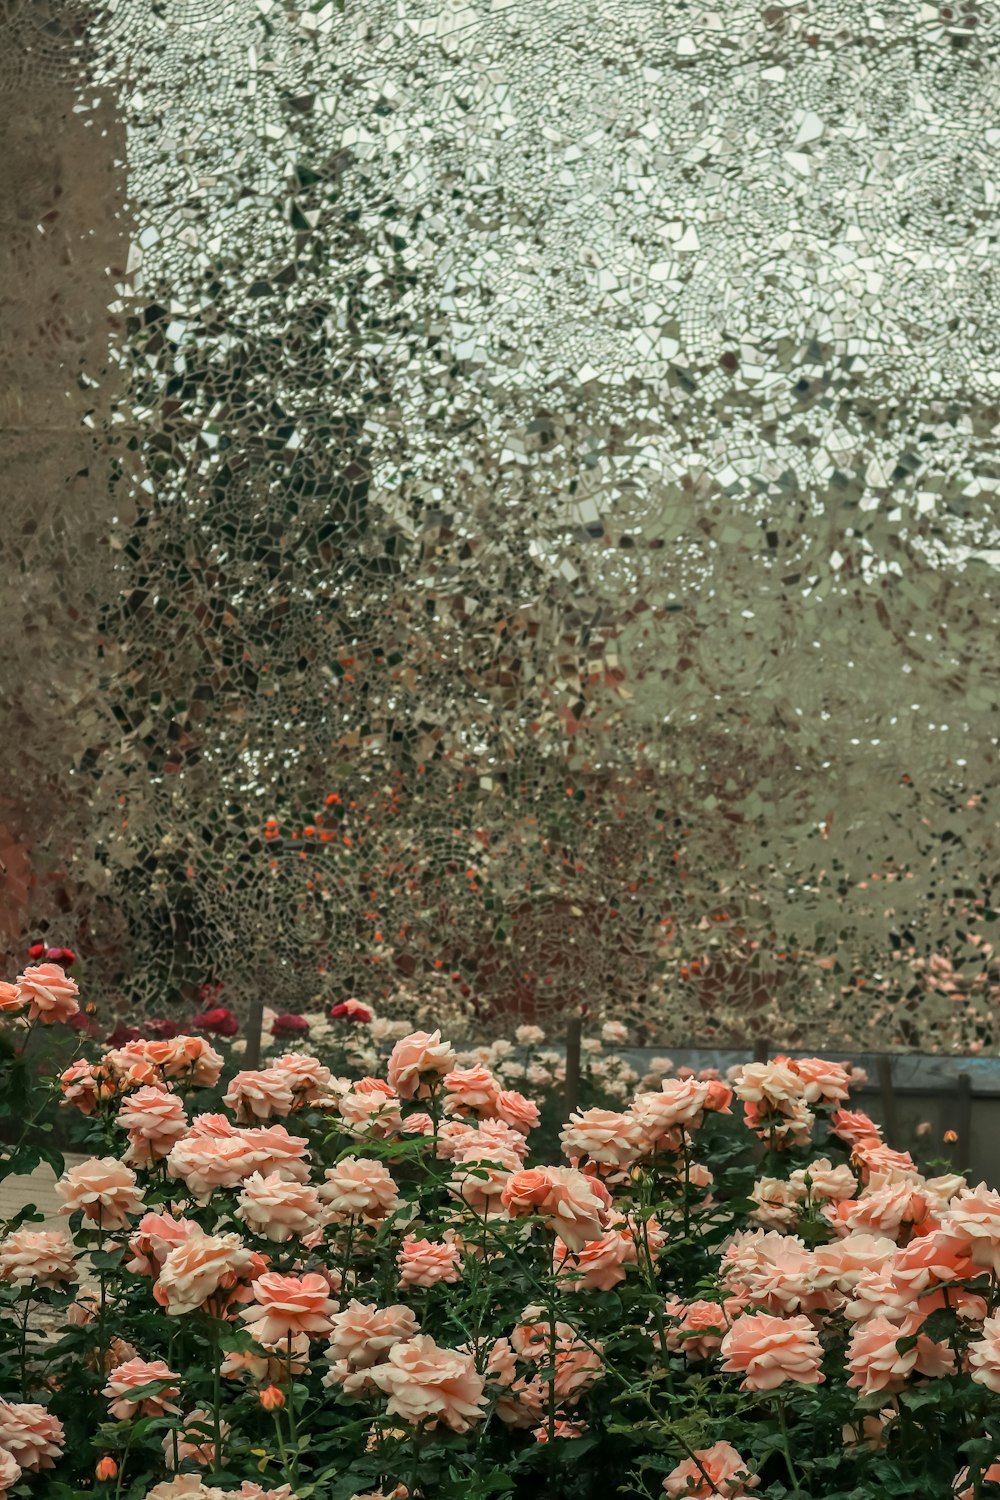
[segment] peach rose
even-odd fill
[[[791,1100],[781,1106],[780,1111],[775,1112],[769,1104],[749,1101],[744,1104],[744,1121],[747,1128],[755,1133],[761,1140],[772,1141],[780,1148],[790,1144],[805,1145],[809,1143],[816,1117],[802,1100]]]
[[[414,1287],[428,1287],[440,1283],[455,1283],[461,1279],[462,1259],[459,1247],[452,1243],[423,1240],[408,1236],[403,1239],[397,1261],[400,1272],[399,1289]]]
[[[791,1229],[798,1220],[800,1208],[803,1204],[805,1190],[790,1180],[764,1176],[754,1183],[750,1196],[755,1206],[750,1215],[753,1220],[771,1229]]]
[[[166,1159],[168,1176],[182,1180],[193,1196],[206,1202],[216,1189],[237,1187],[254,1169],[253,1161],[241,1134],[226,1136],[196,1134],[191,1132],[174,1146]]]
[[[64,1201],[60,1213],[71,1214],[82,1210],[85,1217],[101,1229],[110,1231],[127,1227],[129,1215],[141,1213],[143,1206],[142,1194],[134,1173],[115,1157],[92,1158],[66,1171],[56,1184],[56,1193]]]
[[[956,1477],[954,1483],[954,1490],[955,1500],[975,1500],[975,1488],[969,1481],[969,1468],[964,1468]],[[983,1481],[1000,1487],[1000,1462],[990,1465],[982,1474]]]
[[[514,1217],[522,1217],[539,1213],[550,1188],[548,1172],[546,1168],[532,1168],[516,1172],[508,1179],[501,1197],[502,1206]]]
[[[593,1108],[573,1113],[559,1135],[564,1155],[576,1166],[582,1158],[607,1167],[620,1168],[631,1165],[637,1158],[642,1148],[643,1136],[639,1123],[632,1115],[599,1108]]]
[[[744,1065],[734,1083],[733,1092],[744,1103],[751,1102],[762,1106],[765,1112],[779,1112],[786,1106],[804,1101],[807,1081],[797,1073],[794,1066],[786,1059],[775,1058],[768,1061]]]
[[[555,1348],[554,1364],[553,1389],[558,1402],[571,1406],[604,1375],[602,1360],[603,1346],[598,1343],[583,1344],[574,1338],[561,1341]]]
[[[240,1131],[239,1137],[242,1142],[248,1164],[247,1173],[255,1171],[265,1175],[275,1172],[292,1181],[304,1181],[308,1179],[309,1171],[306,1157],[308,1142],[305,1137],[291,1135],[283,1125],[274,1124]]]
[[[12,1454],[5,1448],[0,1447],[0,1500],[6,1500],[9,1492],[22,1476],[22,1469]]]
[[[695,1500],[704,1500],[708,1497],[723,1496],[731,1500],[741,1500],[748,1490],[759,1486],[759,1478],[749,1476],[747,1463],[729,1443],[721,1440],[709,1448],[693,1450],[693,1456],[681,1462],[663,1479],[663,1489],[668,1497],[691,1497]]]
[[[349,1396],[371,1386],[367,1376],[357,1377],[385,1360],[392,1348],[417,1336],[420,1328],[412,1310],[398,1304],[383,1308],[354,1300],[332,1317],[328,1352],[333,1368],[324,1382],[329,1385],[341,1385]]]
[[[387,1065],[387,1079],[401,1099],[426,1098],[455,1065],[455,1053],[448,1043],[442,1042],[440,1031],[429,1033],[417,1031],[402,1037],[391,1050]]]
[[[864,1272],[857,1277],[843,1310],[848,1322],[865,1323],[882,1316],[895,1324],[902,1324],[917,1313],[917,1305],[910,1291],[897,1285],[892,1276],[893,1260],[888,1260],[883,1265]]]
[[[790,1066],[803,1083],[802,1097],[808,1105],[819,1104],[839,1103],[848,1098],[850,1086],[850,1076],[842,1064],[818,1058],[793,1059]]]
[[[540,1124],[540,1114],[537,1104],[517,1091],[501,1089],[498,1093],[494,1105],[494,1112],[497,1118],[525,1137]]]
[[[867,1138],[854,1143],[852,1151],[852,1160],[861,1170],[863,1182],[868,1182],[874,1173],[887,1173],[914,1177],[918,1176],[915,1164],[910,1153],[896,1151],[877,1138]]]
[[[219,1297],[222,1303],[228,1303],[240,1282],[246,1282],[260,1264],[259,1258],[243,1245],[237,1234],[209,1235],[199,1230],[188,1232],[183,1241],[168,1252],[153,1289],[154,1300],[173,1316],[179,1316],[204,1306],[211,1299]]]
[[[981,1338],[968,1347],[968,1360],[971,1367],[971,1376],[974,1381],[996,1393],[1000,1393],[1000,1317],[988,1317],[983,1324]]]
[[[65,1023],[70,1017],[79,1013],[78,986],[57,963],[45,963],[27,968],[18,977],[16,983],[21,1001],[30,1005],[28,1016],[29,1021],[41,1020],[43,1025]]]
[[[794,1170],[789,1175],[789,1181],[800,1194],[803,1200],[808,1196],[812,1203],[828,1201],[842,1201],[853,1198],[857,1192],[858,1184],[849,1167],[844,1162],[836,1166],[827,1158],[821,1158],[811,1163],[807,1168]]]
[[[225,1060],[203,1037],[182,1035],[168,1040],[155,1040],[141,1043],[146,1058],[162,1071],[163,1076],[168,1079],[176,1078],[191,1086],[210,1089],[217,1083]]]
[[[60,1103],[78,1108],[86,1117],[94,1114],[100,1095],[100,1081],[88,1060],[80,1059],[75,1062],[60,1075],[60,1089],[63,1097]]]
[[[340,1096],[338,1103],[340,1115],[349,1134],[381,1140],[402,1132],[402,1124],[399,1095],[381,1079],[362,1078],[352,1089]]]
[[[822,1275],[842,1293],[850,1293],[862,1275],[879,1270],[894,1259],[897,1247],[889,1237],[857,1233],[825,1245],[816,1246],[814,1259]]]
[[[276,1070],[282,1074],[296,1099],[311,1103],[316,1101],[332,1081],[331,1071],[317,1057],[307,1054],[289,1053],[268,1063],[266,1071]]]
[[[831,1309],[838,1299],[830,1290],[830,1280],[824,1274],[813,1253],[789,1237],[782,1236],[779,1244],[770,1244],[742,1274],[741,1288],[750,1303],[762,1306],[775,1315]]]
[[[847,1357],[847,1365],[851,1373],[846,1383],[865,1396],[884,1391],[893,1392],[901,1390],[917,1362],[917,1350],[915,1346],[901,1353],[897,1348],[897,1342],[904,1338],[903,1328],[883,1316],[876,1316],[855,1328],[851,1336]]]
[[[179,1409],[172,1401],[179,1393],[180,1376],[171,1370],[163,1360],[147,1361],[135,1357],[118,1366],[111,1373],[102,1393],[110,1400],[109,1411],[118,1420],[131,1420],[139,1411],[146,1416],[161,1416],[167,1413],[177,1414]],[[155,1382],[169,1382],[154,1394],[132,1399],[133,1393]]]
[[[0,1448],[6,1450],[22,1470],[36,1472],[53,1468],[55,1461],[62,1456],[65,1437],[62,1423],[42,1405],[30,1403],[12,1403],[0,1397]]]
[[[252,1283],[254,1302],[240,1312],[256,1342],[265,1346],[274,1346],[301,1332],[315,1338],[328,1332],[337,1304],[329,1298],[329,1283],[319,1274],[309,1273],[302,1276],[286,1276],[269,1271]]]
[[[328,1207],[333,1221],[342,1222],[357,1216],[371,1222],[378,1222],[395,1212],[402,1202],[395,1181],[385,1166],[376,1159],[348,1156],[340,1159],[335,1166],[326,1170],[324,1183],[319,1186],[319,1196]]]
[[[19,1286],[33,1285],[55,1289],[77,1279],[74,1247],[62,1231],[33,1230],[28,1226],[8,1234],[0,1243],[0,1280]]]
[[[130,1147],[127,1160],[146,1166],[168,1156],[175,1142],[188,1131],[188,1122],[180,1098],[158,1087],[146,1086],[140,1088],[123,1101],[116,1118],[116,1124],[129,1133]]]
[[[177,1461],[190,1460],[205,1468],[218,1468],[222,1462],[222,1454],[216,1454],[212,1414],[204,1408],[195,1408],[184,1417],[180,1436],[168,1431],[164,1436],[162,1444],[167,1468],[175,1467],[175,1441]],[[221,1420],[219,1436],[222,1443],[229,1436],[230,1424]],[[204,1493],[216,1500],[220,1493],[213,1488]],[[182,1492],[197,1495],[198,1490]]]
[[[132,1259],[126,1263],[126,1269],[135,1274],[155,1277],[170,1251],[185,1241],[191,1234],[204,1232],[195,1221],[182,1218],[175,1218],[169,1214],[146,1213],[140,1220],[128,1241]]]
[[[667,1308],[667,1313],[677,1320],[672,1328],[667,1331],[666,1340],[668,1348],[682,1352],[687,1360],[703,1360],[720,1348],[730,1322],[725,1308],[719,1304],[697,1299],[687,1305],[681,1304]]]
[[[573,1168],[550,1167],[517,1172],[506,1182],[500,1201],[513,1217],[536,1212],[546,1217],[548,1229],[553,1229],[571,1251],[578,1251],[590,1240],[600,1239],[607,1225],[611,1197],[600,1182]]]
[[[724,1357],[723,1370],[744,1373],[741,1389],[753,1391],[772,1390],[789,1381],[806,1384],[818,1384],[826,1379],[821,1370],[822,1350],[814,1327],[805,1315],[782,1318],[763,1313],[744,1315],[737,1319],[723,1340],[720,1351]]]
[[[962,1191],[952,1200],[947,1211],[945,1226],[949,1234],[956,1236],[966,1243],[975,1266],[992,1271],[994,1275],[1000,1275],[1000,1193],[988,1188],[984,1182],[975,1188]]]
[[[574,1255],[560,1238],[556,1238],[553,1251],[553,1267],[557,1275],[567,1280],[571,1290],[595,1289],[607,1292],[626,1278],[625,1265],[636,1264],[636,1246],[631,1236],[615,1229],[607,1230],[600,1238],[585,1243]]]
[[[405,1343],[398,1343],[390,1350],[387,1361],[372,1370],[371,1379],[389,1397],[387,1412],[413,1425],[424,1424],[434,1427],[439,1421],[455,1432],[467,1432],[472,1424],[484,1417],[484,1378],[477,1372],[473,1355],[441,1347],[429,1336],[419,1335]]]
[[[235,1112],[238,1121],[245,1124],[289,1115],[295,1102],[289,1078],[281,1072],[273,1069],[240,1071],[232,1079],[224,1096],[224,1103]]]
[[[0,1014],[5,1015],[17,1014],[22,1011],[27,1001],[17,985],[6,982],[0,981]]]
[[[470,1067],[452,1070],[445,1075],[444,1084],[446,1092],[444,1107],[446,1114],[474,1114],[478,1116],[487,1116],[493,1112],[500,1090],[496,1077],[489,1069],[479,1064]]]
[[[919,1223],[926,1217],[927,1201],[911,1182],[886,1182],[884,1186],[877,1175],[857,1200],[848,1200],[824,1206],[823,1213],[838,1234],[862,1231],[896,1236],[904,1223]]]
[[[920,1299],[921,1310],[925,1315],[938,1306],[945,1305],[943,1298],[927,1297],[926,1292],[945,1283],[975,1278],[977,1270],[967,1253],[968,1245],[941,1228],[914,1238],[905,1247],[898,1250],[894,1258],[892,1275],[896,1285]]]
[[[277,1172],[266,1176],[254,1173],[245,1180],[236,1214],[253,1232],[277,1243],[283,1243],[314,1230],[321,1225],[322,1211],[317,1190],[311,1185],[285,1181]]]
[[[881,1137],[881,1130],[864,1111],[851,1111],[840,1108],[830,1118],[830,1132],[851,1146],[861,1140]]]

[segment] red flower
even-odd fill
[[[292,1013],[284,1013],[275,1017],[271,1027],[272,1035],[277,1038],[299,1036],[309,1033],[309,1024],[303,1015]]]
[[[229,1009],[223,1006],[218,1006],[192,1018],[191,1025],[193,1029],[225,1037],[231,1037],[239,1031],[239,1023],[234,1013]]]
[[[171,1040],[178,1036],[180,1031],[178,1023],[171,1019],[163,1018],[154,1018],[144,1022],[144,1030],[148,1038],[159,1040]]]
[[[37,960],[43,958],[46,953],[46,945],[39,942],[31,945],[28,950],[28,956],[33,960]]]
[[[342,1019],[361,1024],[368,1024],[372,1019],[373,1014],[371,1010],[359,1001],[353,998],[335,1005],[329,1010],[329,1018],[333,1020]]]
[[[106,1043],[114,1047],[120,1047],[131,1041],[141,1040],[143,1035],[141,1029],[119,1021],[106,1038]]]

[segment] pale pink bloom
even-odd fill
[[[60,1089],[63,1096],[61,1103],[75,1107],[86,1116],[92,1115],[96,1109],[99,1097],[99,1081],[89,1061],[81,1058],[74,1062],[60,1076]]]
[[[996,1393],[1000,1393],[1000,1317],[987,1317],[983,1324],[981,1338],[968,1347],[968,1360],[971,1367],[971,1374],[974,1381]]]
[[[326,1170],[324,1182],[319,1186],[319,1196],[327,1206],[334,1221],[341,1222],[357,1217],[373,1222],[379,1222],[395,1211],[402,1202],[395,1181],[385,1166],[378,1159],[348,1156],[340,1159],[335,1166]]]
[[[165,1433],[162,1443],[167,1469],[175,1468],[175,1438],[178,1461],[190,1460],[205,1468],[219,1466],[222,1456],[215,1453],[213,1422],[212,1414],[204,1408],[195,1408],[183,1418],[183,1429],[179,1435],[169,1432]],[[231,1430],[228,1422],[220,1421],[220,1439],[223,1443]],[[209,1489],[208,1494],[215,1500],[219,1491]]]
[[[207,1201],[215,1190],[237,1187],[254,1170],[252,1158],[241,1133],[226,1135],[203,1134],[192,1131],[172,1148],[167,1158],[167,1172],[170,1177],[184,1181],[189,1191],[198,1199]]]
[[[769,1245],[766,1254],[761,1254],[753,1265],[742,1271],[741,1288],[751,1304],[764,1306],[771,1313],[782,1314],[828,1310],[838,1301],[836,1294],[830,1291],[830,1282],[812,1252],[795,1243],[792,1237],[783,1237],[780,1245]]]
[[[266,1071],[274,1070],[280,1072],[297,1100],[314,1103],[330,1083],[332,1078],[331,1071],[315,1056],[297,1053],[287,1053],[280,1058],[268,1062]]]
[[[750,1197],[756,1207],[749,1214],[753,1220],[769,1229],[790,1229],[797,1223],[800,1208],[804,1201],[805,1189],[793,1182],[771,1177],[763,1177],[754,1182]]]
[[[796,1169],[789,1174],[789,1180],[805,1199],[807,1194],[813,1203],[828,1201],[842,1201],[853,1198],[859,1185],[849,1167],[844,1162],[835,1166],[827,1157],[812,1162],[806,1169]],[[805,1180],[807,1176],[810,1180],[808,1187]]]
[[[845,1318],[854,1323],[866,1323],[876,1318],[884,1318],[899,1326],[917,1314],[917,1304],[909,1290],[898,1285],[893,1278],[893,1262],[891,1258],[883,1264],[864,1272],[857,1277],[844,1309]]]
[[[545,1033],[541,1028],[535,1025],[521,1025],[515,1029],[515,1041],[522,1046],[539,1046],[545,1043]]]
[[[568,1324],[557,1320],[552,1328],[541,1306],[531,1306],[524,1309],[521,1323],[515,1326],[510,1336],[510,1343],[517,1356],[523,1360],[548,1360],[558,1347],[571,1347],[575,1336],[573,1328]]]
[[[161,1087],[146,1086],[139,1089],[124,1100],[116,1118],[116,1125],[129,1132],[130,1146],[128,1159],[140,1165],[148,1165],[167,1156],[176,1141],[186,1133],[189,1127],[181,1100]]]
[[[273,1069],[240,1071],[232,1079],[224,1096],[224,1103],[236,1113],[237,1120],[243,1123],[250,1123],[288,1115],[293,1108],[294,1100],[290,1079],[281,1071]]]
[[[690,1497],[694,1500],[708,1500],[712,1497],[720,1496],[732,1500],[739,1500],[751,1489],[759,1486],[759,1478],[749,1476],[748,1464],[729,1443],[721,1440],[708,1449],[693,1449],[693,1457],[680,1462],[663,1480],[663,1489],[668,1497]]]
[[[164,1077],[168,1079],[176,1078],[187,1084],[201,1088],[211,1088],[217,1083],[225,1060],[203,1037],[182,1035],[172,1039],[148,1041],[140,1044],[147,1059],[161,1069]]]
[[[12,1403],[0,1397],[0,1448],[6,1450],[22,1470],[36,1472],[53,1468],[55,1460],[61,1457],[65,1438],[62,1423],[42,1405],[31,1403]]]
[[[417,1111],[411,1113],[404,1117],[402,1127],[405,1134],[412,1135],[432,1136],[434,1132],[434,1122],[429,1114]]]
[[[283,1125],[273,1124],[239,1132],[247,1160],[247,1175],[255,1170],[265,1176],[276,1171],[290,1180],[299,1181],[307,1180],[309,1173],[306,1157],[308,1143],[306,1137],[292,1136]]]
[[[793,1059],[791,1066],[803,1083],[802,1096],[807,1104],[824,1103],[840,1103],[849,1096],[850,1076],[842,1064],[818,1058]]]
[[[456,1148],[459,1152],[466,1151],[474,1143],[488,1152],[495,1147],[514,1152],[522,1165],[527,1153],[527,1141],[524,1135],[519,1131],[498,1118],[492,1118],[479,1121],[474,1131],[460,1138],[459,1144]]]
[[[615,1229],[606,1231],[600,1238],[585,1243],[574,1255],[560,1238],[555,1239],[553,1254],[553,1266],[558,1276],[567,1280],[571,1288],[608,1291],[625,1279],[625,1266],[636,1262],[635,1245],[631,1237]]]
[[[863,1397],[882,1391],[894,1392],[901,1390],[917,1363],[917,1348],[913,1347],[901,1353],[895,1345],[904,1338],[905,1325],[897,1325],[884,1316],[876,1316],[856,1327],[852,1333],[848,1350],[847,1365],[851,1373],[847,1384],[858,1389]]]
[[[6,1236],[0,1243],[0,1280],[11,1283],[15,1286],[35,1285],[54,1289],[62,1287],[66,1282],[77,1280],[74,1247],[62,1231],[35,1230],[28,1227],[22,1227]]]
[[[452,1118],[441,1122],[437,1135],[436,1155],[439,1160],[446,1161],[452,1160],[461,1142],[474,1133],[474,1128],[472,1124],[466,1121]]]
[[[448,1043],[442,1042],[440,1031],[430,1033],[416,1031],[400,1039],[393,1048],[387,1063],[387,1078],[401,1099],[426,1098],[452,1068],[455,1061],[455,1053]]]
[[[188,1231],[184,1239],[167,1253],[153,1289],[154,1299],[171,1315],[176,1316],[191,1312],[222,1294],[221,1301],[228,1303],[241,1283],[246,1283],[260,1265],[259,1258],[245,1247],[237,1234],[209,1235],[199,1229]]]
[[[328,1355],[334,1367],[325,1383],[342,1385],[348,1395],[356,1394],[369,1384],[366,1379],[350,1379],[359,1372],[367,1371],[385,1360],[397,1344],[410,1341],[419,1334],[419,1326],[412,1310],[399,1304],[383,1308],[354,1300],[332,1317]]]
[[[356,1086],[341,1096],[338,1102],[340,1114],[348,1133],[358,1137],[369,1137],[375,1139],[384,1139],[403,1131],[399,1097],[393,1089],[382,1080],[361,1079]],[[378,1088],[364,1086],[372,1083],[379,1084]]]
[[[745,1103],[750,1102],[761,1105],[769,1112],[776,1112],[787,1106],[804,1100],[806,1083],[787,1059],[775,1058],[769,1061],[744,1065],[738,1078],[734,1081],[733,1090],[736,1096]]]
[[[878,1272],[893,1260],[897,1248],[893,1240],[886,1237],[859,1233],[816,1247],[813,1257],[822,1274],[844,1294],[850,1293],[862,1276]]]
[[[21,1467],[12,1454],[5,1448],[0,1447],[0,1500],[6,1500],[9,1492],[21,1477],[22,1473]]]
[[[634,1163],[642,1148],[643,1136],[640,1125],[632,1115],[599,1108],[592,1108],[572,1114],[560,1134],[560,1142],[564,1153],[575,1166],[582,1158],[601,1165],[620,1168]]]
[[[494,1074],[487,1067],[477,1064],[472,1067],[452,1070],[445,1076],[444,1083],[446,1094],[444,1107],[445,1113],[462,1115],[466,1113],[487,1116],[493,1113],[500,1091],[500,1087]]]
[[[140,1410],[144,1416],[161,1416],[167,1413],[178,1414],[179,1408],[172,1402],[179,1394],[179,1376],[162,1360],[148,1361],[135,1357],[119,1365],[111,1372],[103,1393],[110,1400],[109,1412],[118,1420],[131,1420]],[[132,1393],[143,1387],[159,1381],[170,1381],[154,1394],[132,1400]]]
[[[252,1283],[254,1302],[240,1313],[257,1343],[276,1345],[290,1335],[305,1333],[314,1338],[328,1332],[336,1305],[329,1297],[329,1283],[321,1276],[312,1272],[300,1277],[268,1272]]]
[[[286,1182],[277,1172],[263,1177],[257,1172],[246,1179],[241,1192],[236,1217],[242,1220],[253,1232],[277,1243],[282,1243],[311,1232],[321,1226],[322,1212],[317,1189],[307,1184]]]
[[[70,1017],[79,1013],[78,986],[57,963],[46,962],[42,964],[28,967],[18,976],[16,984],[20,1002],[29,1004],[28,1021],[39,1020],[46,1025],[66,1022]]]
[[[473,1355],[438,1346],[430,1336],[418,1335],[408,1342],[397,1344],[390,1350],[387,1361],[372,1370],[371,1379],[389,1397],[387,1412],[411,1424],[437,1425],[438,1420],[455,1432],[467,1432],[473,1423],[483,1418],[485,1380],[477,1371]]]
[[[403,1239],[397,1261],[401,1273],[399,1283],[401,1289],[412,1287],[428,1287],[440,1283],[454,1283],[460,1280],[462,1263],[460,1248],[453,1243],[422,1240],[408,1236]]]
[[[623,1046],[628,1042],[629,1036],[628,1028],[621,1022],[612,1020],[604,1023],[601,1029],[601,1037],[604,1042],[617,1046]]]
[[[978,1267],[992,1271],[996,1275],[1000,1275],[1000,1193],[987,1187],[985,1183],[980,1183],[976,1188],[963,1190],[952,1200],[947,1211],[946,1226],[948,1233],[967,1242],[973,1263]]]
[[[66,1171],[56,1184],[56,1193],[63,1201],[60,1213],[71,1214],[82,1210],[85,1217],[101,1229],[110,1231],[127,1227],[129,1216],[143,1212],[143,1198],[134,1172],[115,1157],[92,1158]]]
[[[721,1352],[724,1357],[723,1370],[743,1373],[742,1389],[754,1391],[772,1390],[789,1381],[806,1384],[817,1384],[826,1379],[821,1371],[822,1350],[814,1327],[805,1315],[782,1318],[764,1314],[745,1314],[738,1318],[723,1340]]]
[[[218,1500],[221,1492],[205,1485],[201,1476],[189,1473],[185,1473],[160,1482],[147,1491],[144,1500]],[[162,1445],[167,1451],[168,1467],[173,1463],[173,1440],[171,1435]],[[168,1439],[170,1444],[169,1450],[166,1449]]]
[[[291,1490],[290,1485],[286,1484],[266,1489],[254,1481],[242,1480],[239,1489],[223,1492],[223,1500],[297,1500]],[[399,1500],[406,1500],[405,1488]]]
[[[494,1105],[494,1112],[497,1118],[525,1137],[538,1126],[540,1119],[539,1109],[536,1103],[515,1090],[499,1090]]]

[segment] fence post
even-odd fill
[[[877,1059],[876,1065],[886,1137],[890,1143],[896,1143],[898,1139],[896,1100],[893,1086],[891,1057],[881,1054]]]
[[[753,1051],[753,1058],[754,1062],[759,1063],[768,1061],[770,1050],[770,1043],[766,1037],[759,1037],[754,1040]]]
[[[966,1072],[960,1072],[957,1077],[955,1105],[954,1126],[958,1139],[949,1155],[953,1165],[958,1151],[965,1154],[956,1158],[969,1165],[971,1145],[972,1102],[971,1087],[971,1075]]]
[[[259,988],[250,1003],[246,1034],[246,1047],[244,1055],[244,1064],[247,1070],[255,1070],[260,1066],[264,1004],[263,989]]]
[[[566,1117],[576,1110],[579,1104],[582,1030],[582,1019],[576,1016],[568,1021],[566,1031],[566,1072],[564,1090],[564,1105]]]

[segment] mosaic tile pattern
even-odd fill
[[[386,997],[446,978],[487,1016],[590,1007],[640,1018],[655,1038],[992,1050],[1000,973],[990,946],[997,868],[998,528],[1000,19],[989,5],[868,4],[499,3],[120,0],[86,38],[89,94],[126,129],[128,258],[110,290],[113,405],[95,424],[107,451],[112,509],[94,602],[93,725],[72,744],[73,786],[84,789],[70,906],[86,911],[95,986],[155,1008],[207,978],[288,1008],[323,994]]]

